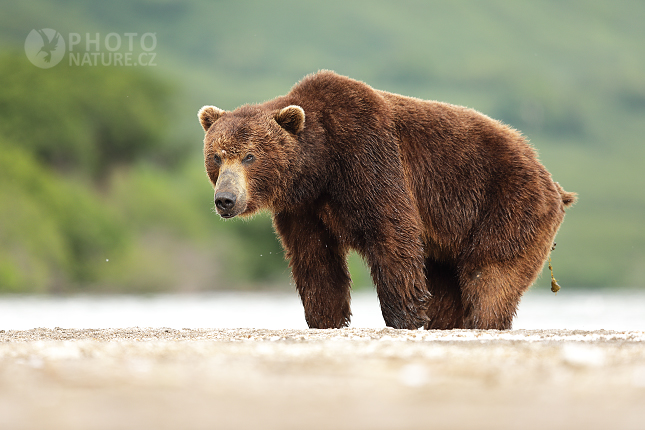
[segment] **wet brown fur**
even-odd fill
[[[510,329],[520,298],[540,273],[564,214],[564,208],[574,202],[576,194],[565,192],[538,161],[534,150],[517,131],[474,110],[435,101],[426,101],[376,90],[363,83],[326,71],[304,77],[288,94],[262,104],[243,106],[229,113],[210,106],[202,109],[199,116],[206,133],[204,149],[207,173],[215,186],[222,165],[244,165],[243,159],[251,152],[256,159],[244,167],[246,200],[240,214],[245,216],[265,207],[272,212],[274,226],[285,249],[310,327],[324,328],[343,327],[350,323],[350,278],[345,257],[352,248],[368,262],[387,326],[399,328],[451,328]],[[215,155],[224,158],[220,166],[212,161]]]

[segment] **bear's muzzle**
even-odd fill
[[[246,210],[247,203],[245,178],[242,169],[232,167],[220,172],[214,191],[214,199],[215,207],[219,215],[224,218],[232,218],[242,213]]]

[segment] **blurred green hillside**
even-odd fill
[[[304,75],[325,68],[359,79],[379,89],[470,106],[523,131],[537,149],[544,164],[565,189],[579,193],[579,203],[567,212],[553,257],[555,275],[563,286],[645,287],[645,147],[641,144],[645,131],[645,3],[626,1],[511,2],[501,1],[428,2],[424,1],[229,2],[144,0],[106,2],[25,0],[4,5],[0,26],[0,291],[156,291],[289,286],[288,270],[266,214],[249,221],[221,221],[212,211],[212,190],[205,176],[201,154],[203,134],[195,116],[200,106],[211,103],[228,110],[245,103],[257,103],[287,92]],[[69,33],[81,35],[77,49],[97,52],[96,44],[85,44],[98,33],[98,52],[110,53],[105,36],[117,32],[124,41],[121,52],[127,51],[125,33],[155,33],[155,67],[69,65],[67,59],[49,70],[32,66],[23,50],[27,33],[39,28],[55,28],[69,43]],[[357,256],[351,258],[356,287],[371,282]],[[548,288],[548,276],[543,276],[536,288]],[[135,54],[143,51],[135,42]]]

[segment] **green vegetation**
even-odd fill
[[[211,212],[212,199],[200,160],[190,154],[185,139],[169,143],[172,91],[160,78],[124,69],[98,68],[87,70],[62,64],[50,70],[41,70],[24,61],[23,53],[5,54],[1,59],[0,78],[9,90],[0,94],[0,114],[4,120],[0,125],[0,291],[29,292],[88,290],[93,291],[160,291],[180,288],[189,290],[228,286],[231,280],[248,284],[260,279],[266,282],[276,282],[275,263],[283,264],[281,251],[270,229],[259,219],[244,226],[238,223],[226,230]],[[251,255],[257,252],[268,255],[255,263]]]
[[[418,1],[230,2],[143,0],[132,1],[28,0],[5,4],[0,24],[0,291],[154,291],[289,285],[288,270],[266,214],[249,221],[221,221],[212,211],[212,191],[204,174],[200,151],[203,136],[195,114],[204,103],[227,109],[283,94],[304,75],[326,67],[389,91],[470,106],[522,130],[538,150],[543,162],[565,189],[580,193],[579,203],[569,211],[552,258],[555,275],[564,290],[576,286],[645,286],[645,146],[641,145],[645,130],[645,48],[645,4],[627,1],[515,2],[496,1],[432,2]],[[45,71],[30,64],[21,48],[31,28],[54,28],[64,35],[79,33],[85,50],[85,34],[156,33],[156,67],[70,66],[65,62]],[[369,276],[355,254],[349,263],[357,286],[369,284]],[[549,276],[546,270],[537,288],[548,288]]]

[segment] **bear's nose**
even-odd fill
[[[233,193],[227,192],[220,192],[215,195],[215,204],[217,208],[222,211],[228,211],[233,208],[236,202],[236,197]]]

